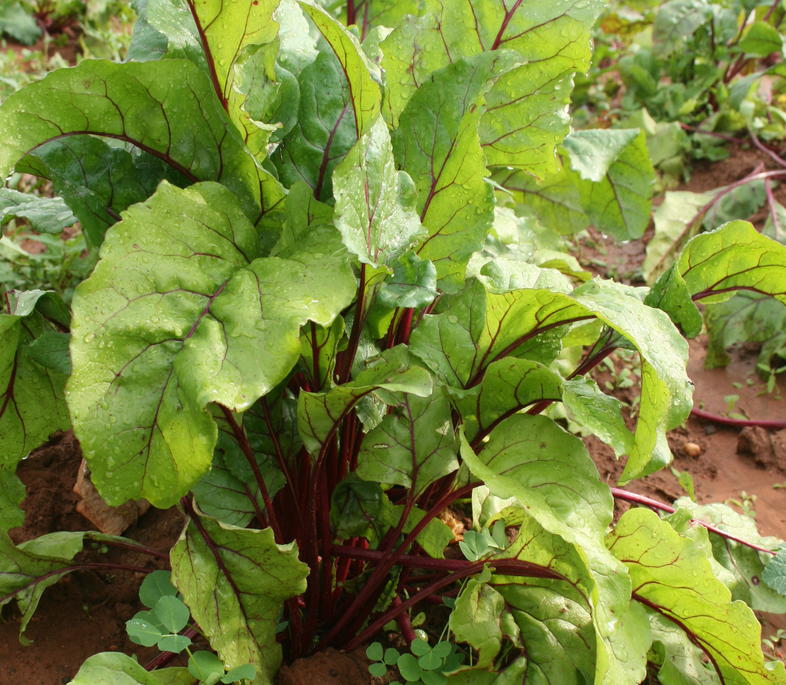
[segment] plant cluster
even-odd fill
[[[604,4],[598,0],[505,1],[431,0],[312,3],[305,0],[161,0],[141,5],[127,63],[91,59],[23,88],[0,105],[0,172],[23,169],[50,181],[100,255],[93,272],[76,288],[70,308],[52,291],[8,291],[0,321],[0,604],[16,599],[27,623],[44,589],[74,569],[87,534],[60,532],[14,546],[6,531],[22,521],[17,463],[56,430],[74,428],[98,490],[111,505],[143,497],[158,507],[180,506],[189,523],[168,555],[173,586],[128,627],[164,648],[181,646],[188,613],[217,654],[223,679],[250,664],[255,685],[270,684],[281,662],[330,646],[351,649],[368,642],[392,620],[410,637],[412,607],[455,593],[448,625],[466,660],[413,640],[410,653],[395,657],[403,678],[455,685],[505,683],[640,683],[651,675],[664,683],[786,683],[784,664],[764,660],[755,610],[786,611],[786,597],[778,592],[780,540],[762,537],[721,510],[680,502],[676,510],[603,483],[581,440],[564,427],[593,432],[625,460],[623,484],[671,462],[666,432],[682,423],[692,409],[686,338],[702,330],[700,304],[723,302],[742,289],[786,304],[786,248],[740,220],[692,238],[674,253],[651,288],[591,278],[564,249],[562,237],[592,225],[623,240],[642,236],[649,220],[655,175],[640,128],[570,131],[567,113],[574,75],[589,68],[591,29]],[[616,350],[633,351],[640,366],[641,392],[635,426],[626,423],[621,404],[586,375]],[[125,654],[104,653],[87,660],[74,684],[122,673],[128,683],[186,683],[205,677],[183,667],[146,669]],[[439,517],[461,505],[474,522],[456,559],[454,533]],[[664,510],[632,509],[613,521],[615,497]],[[107,546],[134,543],[104,535]]]

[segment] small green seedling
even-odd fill
[[[367,656],[373,663],[368,668],[370,674],[377,677],[384,677],[390,667],[396,666],[404,681],[418,685],[444,685],[449,681],[445,673],[456,670],[463,662],[464,658],[455,645],[446,641],[441,641],[431,647],[426,640],[418,638],[411,643],[411,653],[401,653],[394,648],[384,649],[378,641],[370,644],[366,651]],[[397,681],[393,681],[390,685],[396,685]]]
[[[189,654],[188,670],[203,685],[227,684],[253,679],[256,671],[253,665],[247,664],[227,670],[217,656],[211,652],[203,651],[191,652],[189,648],[192,643],[191,637],[179,633],[188,625],[190,618],[190,611],[178,595],[176,588],[172,585],[169,571],[154,571],[148,575],[140,586],[139,595],[141,601],[149,610],[138,611],[133,618],[126,622],[126,629],[130,639],[137,644],[147,647],[157,646],[160,651],[165,652],[179,653],[185,650]]]
[[[505,529],[505,522],[500,519],[494,523],[490,530],[484,527],[480,532],[470,530],[464,533],[464,539],[458,544],[466,559],[470,561],[477,561],[493,551],[501,550],[507,547],[508,541]]]

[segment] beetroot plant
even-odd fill
[[[22,89],[0,106],[0,171],[18,169],[47,177],[77,217],[99,259],[93,273],[77,287],[70,310],[52,292],[9,292],[0,319],[1,603],[17,599],[26,624],[45,588],[80,565],[74,558],[86,540],[135,544],[95,533],[54,533],[16,547],[5,532],[22,521],[16,463],[56,430],[74,427],[96,487],[111,505],[143,498],[160,508],[179,506],[189,522],[169,555],[172,583],[226,670],[251,664],[256,685],[272,682],[280,663],[328,647],[351,649],[370,642],[392,620],[411,642],[410,611],[428,601],[450,599],[449,629],[464,658],[445,678],[450,684],[589,683],[786,683],[784,664],[764,661],[754,609],[786,610],[786,599],[764,583],[751,588],[780,541],[726,532],[691,524],[715,515],[680,506],[665,518],[638,507],[613,522],[614,498],[636,497],[602,481],[578,434],[595,433],[625,461],[623,484],[670,463],[666,432],[682,423],[692,407],[685,338],[702,329],[699,302],[718,302],[743,289],[786,301],[786,249],[739,221],[693,239],[651,290],[590,278],[563,248],[561,235],[593,225],[623,240],[641,236],[648,222],[653,171],[638,129],[570,131],[568,113],[573,75],[587,68],[599,0],[370,0],[315,4],[290,0],[147,0],[140,11],[128,62],[85,61]],[[635,352],[641,364],[641,396],[634,422],[586,374],[618,348]],[[101,654],[86,662],[75,684],[122,673],[128,683],[193,683],[185,668],[148,671],[123,654]],[[444,514],[451,509],[467,513],[475,528],[458,548]]]

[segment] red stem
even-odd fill
[[[652,509],[662,511],[668,513],[673,513],[677,510],[669,505],[654,499],[633,492],[618,488],[612,487],[611,489],[612,495],[616,498],[636,504],[646,506]],[[775,556],[775,552],[726,532],[707,522],[697,519],[691,519],[691,522],[703,526],[708,530],[730,540],[742,544],[758,551]]]
[[[396,620],[402,635],[408,644],[410,644],[417,638],[413,628],[409,615],[405,610],[397,616]],[[402,604],[402,600],[397,594],[393,599],[391,604],[393,608],[397,608]]]
[[[735,419],[714,414],[695,408],[691,410],[691,415],[701,419],[714,422],[723,425],[735,427],[749,427],[747,426],[761,427],[772,430],[779,430],[786,429],[786,421],[770,420]]]

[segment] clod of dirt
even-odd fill
[[[282,685],[368,685],[374,681],[368,671],[368,661],[362,648],[348,654],[343,653],[331,648],[306,658],[299,659],[280,670],[277,683]]]
[[[82,460],[78,472],[76,482],[73,488],[74,493],[80,497],[80,501],[76,505],[76,511],[93,523],[99,531],[106,534],[119,535],[131,526],[143,514],[150,508],[150,504],[145,500],[133,501],[131,500],[117,507],[113,507],[107,504],[98,492],[90,479],[85,460]]]
[[[742,430],[738,438],[737,453],[742,456],[751,458],[758,467],[764,469],[775,469],[786,472],[786,429],[774,433],[757,426],[749,426]]]

